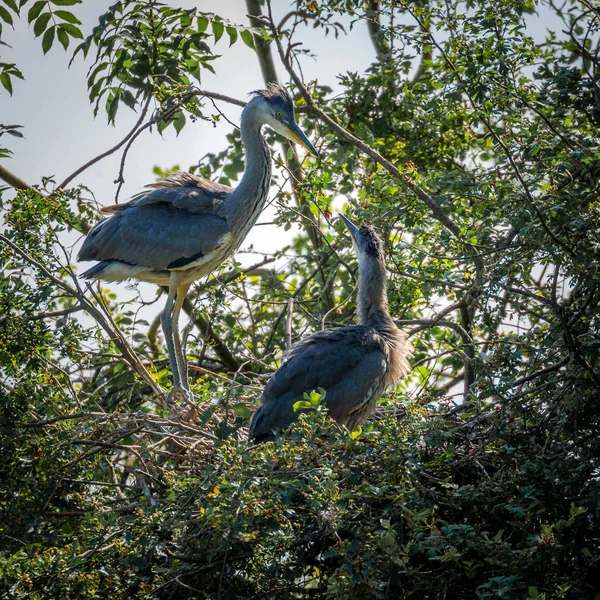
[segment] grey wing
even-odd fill
[[[135,195],[129,202],[123,204],[108,206],[102,209],[102,214],[111,214],[135,206],[144,206],[157,203],[164,203],[169,204],[175,208],[182,209],[194,214],[217,214],[217,209],[219,202],[232,192],[232,188],[186,172],[180,172],[147,186],[148,190]]]
[[[79,255],[79,260],[116,261],[157,270],[178,268],[199,260],[227,242],[229,235],[227,222],[221,217],[211,214],[199,214],[175,208],[172,204],[160,202],[150,204],[130,205],[112,216],[101,221],[94,226],[86,238]]]
[[[285,362],[269,381],[261,397],[262,405],[254,415],[250,428],[250,437],[258,441],[272,438],[272,431],[282,429],[291,424],[297,416],[293,409],[293,404],[303,398],[303,394],[321,387],[327,391],[324,402],[333,418],[340,423],[345,423],[350,412],[359,406],[372,395],[373,386],[383,381],[387,368],[387,359],[377,335],[373,330],[358,326],[318,332],[303,340],[290,351]]]

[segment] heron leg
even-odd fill
[[[167,347],[173,378],[173,382],[174,386],[181,388],[181,383],[178,363],[174,346],[174,342],[172,326],[172,319],[173,309],[177,290],[171,286],[169,292],[161,318],[161,323]]]
[[[189,385],[187,360],[182,348],[179,326],[179,318],[182,306],[190,287],[191,283],[181,284],[177,289],[177,293],[172,315],[172,326],[174,347],[180,378],[187,392],[189,392]]]

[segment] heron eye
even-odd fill
[[[278,110],[275,114],[275,115],[277,118],[281,118],[283,117],[283,113],[279,111]]]

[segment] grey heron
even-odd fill
[[[358,325],[318,331],[301,340],[289,350],[282,365],[268,382],[261,397],[262,404],[253,416],[249,431],[249,438],[257,442],[273,440],[276,432],[289,426],[299,416],[294,410],[294,404],[303,399],[303,395],[319,388],[325,389],[324,404],[333,418],[351,431],[359,427],[368,417],[385,390],[398,384],[401,378],[407,375],[410,368],[408,359],[411,354],[411,347],[406,336],[394,323],[389,313],[386,286],[386,269],[382,242],[370,224],[358,228],[345,216],[339,215],[348,228],[359,263],[357,305]]]
[[[293,100],[285,89],[277,85],[270,85],[267,90],[258,90],[242,111],[240,128],[245,157],[245,171],[237,187],[232,188],[183,171],[148,186],[148,190],[135,195],[130,201],[102,209],[102,213],[112,215],[101,220],[91,229],[78,255],[79,261],[100,261],[83,273],[82,278],[120,281],[131,278],[167,286],[169,290],[161,321],[173,374],[173,386],[182,392],[188,402],[191,398],[187,374],[187,361],[182,351],[178,323],[183,302],[192,282],[212,271],[237,249],[255,223],[267,199],[271,180],[271,158],[269,148],[261,132],[262,126],[266,124],[285,137],[302,145],[316,157],[318,153],[295,121]]]

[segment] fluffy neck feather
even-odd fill
[[[385,265],[377,257],[369,256],[363,256],[360,258],[357,303],[358,322],[362,325],[370,325],[374,326],[392,321],[388,309],[388,303],[386,287],[386,272]]]

